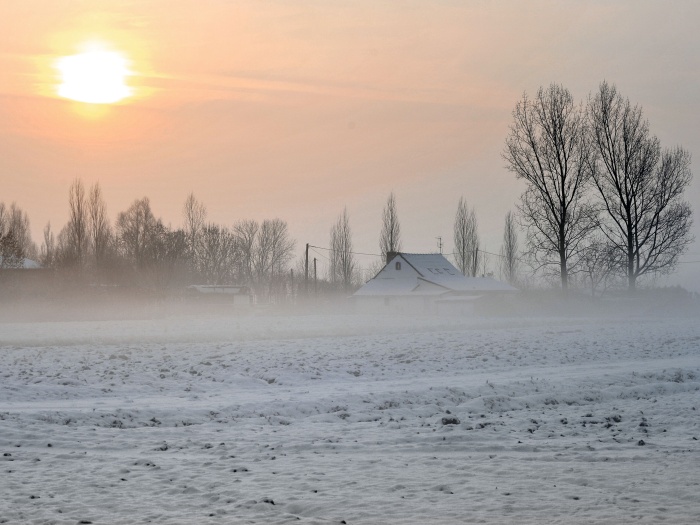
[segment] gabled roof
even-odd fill
[[[359,296],[397,296],[401,295],[420,296],[435,296],[450,293],[512,292],[517,290],[509,285],[488,277],[466,277],[441,254],[419,254],[397,253],[382,269],[378,274],[357,291],[354,295]]]

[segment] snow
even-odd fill
[[[382,523],[700,523],[700,393],[700,335],[696,318],[540,319],[476,319],[342,315],[201,317],[148,320],[0,324],[0,523]]]
[[[419,254],[397,253],[382,269],[375,277],[371,279],[354,293],[354,297],[373,296],[391,296],[442,295],[448,292],[516,292],[515,288],[506,283],[501,282],[489,277],[466,277],[458,270],[441,254]]]

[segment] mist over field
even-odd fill
[[[2,463],[0,519],[3,523],[353,523],[612,523],[696,523],[700,518],[698,501],[700,353],[697,311],[658,303],[625,314],[618,306],[586,315],[541,313],[500,315],[368,314],[341,307],[187,313],[156,305],[116,320],[75,309],[71,319],[0,323],[0,459]]]

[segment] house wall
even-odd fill
[[[483,308],[484,297],[476,300],[446,300],[433,296],[392,296],[388,297],[376,296],[357,296],[352,298],[354,310],[358,313],[372,313],[385,314],[389,313],[402,314],[422,314],[472,317],[479,314]]]
[[[437,301],[435,304],[435,310],[439,315],[464,316],[474,316],[476,312],[476,301]]]
[[[426,296],[355,296],[353,302],[354,308],[357,313],[395,313],[418,314],[432,313],[436,312],[436,304],[433,297]]]

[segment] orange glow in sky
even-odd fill
[[[182,222],[182,204],[191,191],[208,208],[207,220],[229,226],[239,219],[285,219],[298,243],[325,246],[338,214],[347,206],[358,252],[376,253],[382,208],[390,191],[396,193],[405,250],[420,253],[435,250],[438,235],[445,240],[447,251],[460,195],[476,208],[485,251],[499,252],[505,214],[517,207],[524,185],[503,167],[502,153],[516,102],[554,81],[567,87],[580,104],[605,79],[642,108],[663,145],[679,144],[699,157],[700,141],[696,115],[700,112],[700,42],[695,21],[700,17],[700,2],[616,2],[558,2],[550,0],[483,2],[378,2],[371,0],[344,2],[238,0],[234,2],[86,0],[0,1],[0,201],[17,204],[29,214],[34,241],[41,245],[43,227],[49,222],[57,233],[68,220],[68,188],[75,178],[102,185],[111,222],[137,198],[149,197],[156,215],[175,227]],[[697,210],[700,199],[700,177],[696,176],[687,196]],[[680,268],[695,271],[700,292],[700,264]]]
[[[99,48],[93,48],[75,55],[62,57],[56,61],[56,68],[60,71],[61,83],[56,90],[59,96],[76,101],[94,104],[109,104],[118,102],[132,95],[133,91],[126,83],[126,79],[131,73],[129,69],[129,61],[120,53]]]

